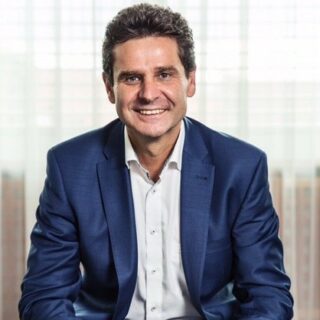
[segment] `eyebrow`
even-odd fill
[[[171,65],[169,66],[164,66],[156,68],[156,70],[158,73],[161,72],[168,71],[174,73],[178,73],[178,69],[175,66]]]
[[[121,71],[117,78],[119,82],[120,81],[131,76],[140,76],[144,73],[138,70],[124,70],[122,71]],[[178,69],[174,66],[172,65],[168,65],[170,66],[166,66],[156,67],[155,69],[156,73],[159,73],[167,71],[168,72],[172,72],[173,74],[178,73]]]

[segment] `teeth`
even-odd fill
[[[163,109],[158,109],[154,110],[139,110],[139,113],[145,115],[154,115],[162,113],[166,110]]]

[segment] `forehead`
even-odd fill
[[[182,67],[178,52],[178,46],[175,39],[167,37],[145,37],[143,38],[132,39],[120,44],[116,45],[113,52],[114,58],[114,69],[146,68],[151,67],[160,67],[166,65],[175,65],[177,68]]]

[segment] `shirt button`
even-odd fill
[[[152,312],[156,311],[156,307],[155,306],[151,308],[151,312]]]
[[[155,230],[151,230],[150,233],[151,235],[155,235],[156,231]]]
[[[153,274],[157,273],[156,272],[156,270],[154,269],[150,272]]]
[[[156,193],[156,189],[153,189],[152,192],[154,195]]]

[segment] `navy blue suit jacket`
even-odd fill
[[[74,320],[78,319],[93,320],[124,319],[129,309],[137,277],[137,246],[134,211],[129,172],[124,159],[123,125],[118,119],[103,128],[83,135],[58,145],[48,152],[47,176],[37,212],[37,222],[31,234],[32,243],[28,260],[28,269],[22,285],[22,295],[19,307],[21,320]],[[282,246],[278,236],[278,218],[274,210],[268,186],[266,156],[262,151],[236,139],[213,131],[196,121],[186,118],[186,136],[183,154],[181,181],[181,251],[184,271],[192,302],[204,319],[263,319],[286,320],[292,317],[292,298],[289,292],[290,282],[284,271]]]

